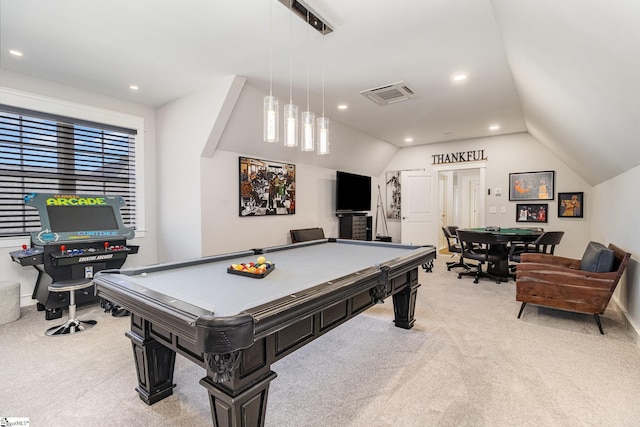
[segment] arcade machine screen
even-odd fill
[[[51,228],[53,232],[71,232],[79,230],[91,230],[95,231],[104,230],[118,230],[118,223],[112,206],[47,206],[47,211],[49,218]]]

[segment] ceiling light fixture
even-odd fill
[[[287,6],[290,12],[289,21],[289,72],[290,76],[289,99],[289,104],[284,106],[284,131],[283,138],[285,147],[296,147],[298,143],[298,106],[293,104],[292,95],[292,51],[293,47],[292,22],[293,13],[295,13],[323,35],[328,34],[334,30],[314,11],[301,1],[297,0],[279,0],[282,4]],[[329,120],[324,115],[324,58],[322,65],[323,116],[316,120],[315,113],[309,112],[309,51],[307,51],[307,110],[302,115],[302,151],[312,151],[315,143],[316,125],[318,138],[318,155],[329,154]],[[307,45],[308,41],[308,26],[307,28]],[[265,97],[265,108],[267,102]]]
[[[341,110],[346,110],[348,109],[348,105],[344,104],[340,104],[339,106],[338,104],[338,109]]]
[[[489,126],[489,130],[494,131],[499,130],[500,128],[500,126],[496,124],[494,124]]]
[[[333,28],[310,7],[302,1],[298,0],[279,0],[282,4],[286,6],[299,17],[304,20],[323,35],[327,35],[333,31]]]
[[[292,47],[293,43],[292,36],[292,17],[293,13],[292,10],[293,0],[290,0],[289,6],[290,10],[289,29],[289,63],[290,85],[290,95],[289,104],[284,105],[284,145],[287,147],[296,147],[298,144],[297,136],[298,132],[298,106],[293,104],[292,97]]]
[[[131,84],[130,86],[129,84],[129,89],[133,91],[137,91],[139,90],[139,86]]]
[[[414,141],[412,137],[406,137],[404,140],[405,143],[412,143]]]
[[[315,113],[310,111],[309,94],[310,91],[309,86],[309,65],[310,59],[309,38],[309,27],[307,27],[306,36],[307,64],[306,68],[307,88],[307,109],[302,114],[302,124],[301,147],[301,151],[314,151],[315,135]],[[307,21],[309,13],[307,10]]]
[[[270,77],[269,96],[264,97],[263,110],[263,140],[266,142],[273,143],[279,141],[279,99],[273,96],[272,89],[273,74],[272,73],[272,0],[269,0],[269,69]]]
[[[8,49],[9,53],[14,56],[21,57],[23,56],[23,53],[20,51],[13,49]]]
[[[467,79],[467,76],[464,74],[456,74],[458,75],[454,75],[453,78],[454,81],[463,81]]]

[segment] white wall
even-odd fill
[[[557,249],[557,254],[576,257],[580,257],[589,240],[589,231],[591,192],[591,186],[582,179],[540,143],[528,134],[520,133],[493,137],[419,146],[400,150],[387,167],[385,171],[416,169],[424,168],[428,172],[433,172],[432,155],[473,150],[485,150],[486,162],[486,185],[491,191],[491,195],[485,195],[485,225],[494,225],[505,227],[525,226],[528,224],[516,223],[516,201],[509,201],[509,173],[555,170],[555,193],[569,191],[584,192],[584,198],[587,209],[583,219],[557,218],[557,196],[548,202],[549,206],[548,223],[540,224],[547,230],[561,230],[566,232],[562,243]],[[400,221],[387,221],[389,228],[395,242],[400,240]],[[495,188],[501,188],[501,196],[496,196]],[[380,182],[384,182],[385,174],[379,177]],[[496,208],[496,213],[489,213],[492,207]],[[501,213],[501,207],[506,207],[506,213]]]
[[[248,84],[242,90],[216,150],[211,158],[206,157],[200,158],[201,196],[201,235],[202,255],[206,255],[290,243],[289,229],[322,226],[327,237],[338,237],[338,220],[335,214],[335,169],[372,176],[372,203],[374,208],[377,184],[376,177],[398,150],[395,146],[371,137],[357,130],[345,126],[332,118],[331,127],[331,153],[326,156],[318,156],[313,152],[302,152],[297,148],[287,148],[281,143],[268,144],[262,141],[262,106],[264,93]],[[261,217],[239,217],[239,156],[245,156],[280,162],[296,164],[296,214],[284,215]],[[180,173],[180,169],[174,169],[171,176]]]
[[[158,197],[158,255],[161,262],[200,257],[202,252],[201,183],[200,158],[207,147],[218,119],[225,106],[225,102],[234,84],[235,75],[214,82],[206,88],[162,106],[157,111],[158,172],[157,176],[159,192]],[[205,189],[210,184],[205,182]],[[214,140],[211,145],[217,145]]]
[[[326,237],[338,237],[338,223],[335,214],[335,170],[296,163],[296,214],[284,215],[239,217],[239,156],[247,156],[247,154],[218,150],[211,159],[201,159],[202,180],[210,184],[203,188],[202,200],[203,214],[203,256],[290,243],[289,229],[323,227]]]
[[[625,313],[627,318],[635,330],[640,334],[640,223],[638,212],[640,205],[640,193],[637,186],[640,181],[640,165],[605,182],[594,187],[593,192],[590,227],[591,239],[606,244],[611,243],[632,254],[630,263],[618,286],[614,295],[614,299]]]
[[[319,156],[314,152],[303,152],[298,148],[285,148],[282,141],[275,143],[263,143],[262,115],[263,99],[266,94],[247,83],[241,93],[219,143],[218,148],[225,151],[250,154],[252,157],[289,163],[310,165],[320,168],[339,170],[370,176],[378,176],[390,160],[398,151],[398,147],[372,137],[364,133],[340,123],[340,114],[349,114],[344,112],[332,111],[326,113],[330,118],[330,131],[331,149],[328,155]],[[280,99],[281,104],[286,101]]]
[[[157,112],[158,168],[158,220],[160,225],[158,255],[161,262],[173,261],[218,253],[288,243],[290,229],[322,226],[327,236],[338,236],[338,227],[334,204],[335,170],[324,165],[371,176],[380,172],[398,148],[334,121],[331,124],[331,153],[327,156],[317,156],[315,152],[303,153],[298,149],[285,148],[282,144],[267,144],[262,141],[262,104],[265,93],[249,85],[243,86],[214,151],[211,138],[235,77],[230,76],[190,95],[176,100],[159,108]],[[296,215],[240,218],[238,213],[239,193],[239,155],[296,164]],[[375,176],[372,184],[374,188],[377,184]]]
[[[140,166],[138,179],[144,186],[141,199],[140,219],[144,219],[144,229],[136,230],[136,238],[129,241],[133,245],[140,245],[139,254],[128,257],[125,266],[138,266],[156,263],[158,259],[157,254],[156,232],[157,228],[155,213],[156,196],[155,163],[156,152],[155,141],[155,111],[151,108],[114,99],[68,87],[30,78],[1,70],[0,79],[3,88],[11,92],[22,92],[27,95],[21,105],[15,105],[13,96],[11,104],[25,108],[35,108],[28,99],[37,100],[45,99],[51,105],[60,104],[67,107],[86,106],[86,110],[93,110],[96,114],[123,115],[140,118],[144,121],[143,137],[144,147],[137,147],[143,151],[143,158]],[[31,298],[37,277],[37,271],[31,267],[23,267],[11,260],[9,253],[21,249],[22,244],[29,245],[29,238],[0,238],[0,280],[20,281],[21,306],[32,305],[37,302]],[[0,91],[0,101],[5,103],[10,99]]]

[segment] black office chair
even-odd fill
[[[516,264],[510,264],[509,268],[511,272],[511,277],[515,278],[515,271],[518,263],[521,263],[521,255],[525,253],[537,253],[553,255],[554,254],[555,246],[559,244],[564,234],[562,231],[549,231],[543,233],[534,242],[512,242],[509,251],[508,260]]]
[[[448,246],[448,250],[452,253],[452,257],[459,256],[459,261],[451,261],[446,263],[449,272],[452,268],[458,267],[462,267],[468,270],[470,268],[464,261],[462,254],[462,248],[458,240],[456,232],[459,226],[443,226],[442,229]]]
[[[292,243],[296,243],[309,241],[313,240],[324,239],[325,237],[324,233],[323,228],[317,227],[312,228],[300,229],[294,229],[290,230],[290,234]]]
[[[521,254],[526,253],[540,253],[553,255],[556,245],[560,244],[564,234],[564,231],[548,231],[540,235],[535,241],[526,243],[512,243],[509,252],[509,261],[515,262],[519,263]]]
[[[508,254],[505,245],[497,240],[497,237],[490,233],[467,231],[457,229],[457,235],[462,247],[462,256],[466,260],[475,260],[479,263],[475,265],[470,265],[471,269],[469,271],[457,273],[460,280],[463,275],[467,275],[474,276],[474,283],[478,283],[481,277],[487,277],[492,279],[499,283],[504,280],[500,276],[492,274],[489,269],[496,266],[501,262],[506,261]],[[483,270],[482,266],[487,264],[487,269]]]

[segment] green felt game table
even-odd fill
[[[497,237],[497,240],[501,242],[507,243],[515,241],[524,242],[530,242],[535,240],[545,232],[541,230],[533,228],[510,228],[490,229],[484,228],[469,228],[470,231],[490,233]]]
[[[509,262],[508,257],[510,244],[519,243],[529,243],[535,241],[545,231],[535,228],[484,228],[474,228],[462,229],[476,232],[487,233],[494,235],[501,246],[504,254],[503,258],[500,262],[496,262],[487,266],[487,271],[495,276],[499,277],[503,282],[514,276],[509,272]]]
[[[94,279],[98,295],[131,312],[131,329],[126,335],[131,339],[138,378],[137,391],[141,399],[150,405],[172,394],[174,364],[176,352],[205,368],[207,374],[200,382],[209,392],[213,424],[217,426],[262,426],[264,422],[269,383],[277,376],[271,369],[271,364],[388,297],[392,295],[395,326],[408,329],[413,326],[419,267],[429,270],[436,255],[435,247],[335,239],[323,240],[251,250],[193,260],[134,269],[101,271]],[[260,254],[276,266],[262,279],[227,273],[229,265],[255,261]]]

